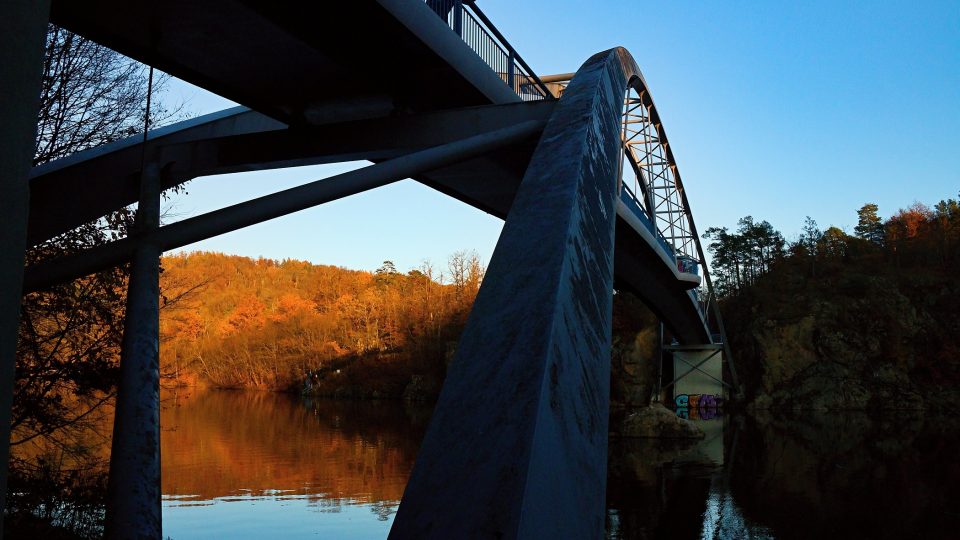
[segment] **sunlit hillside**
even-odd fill
[[[384,365],[403,362],[406,382],[412,373],[432,374],[443,369],[448,343],[456,340],[482,279],[483,268],[475,255],[455,253],[442,271],[428,265],[400,274],[388,260],[373,273],[291,260],[277,261],[207,253],[193,253],[164,257],[162,274],[161,347],[165,374],[184,382],[197,382],[216,386],[291,389],[336,364],[335,375],[355,361],[382,358]]]

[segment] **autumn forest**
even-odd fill
[[[207,253],[182,254],[164,257],[161,287],[164,302],[161,311],[161,353],[163,373],[180,384],[195,383],[224,387],[323,392],[370,397],[399,397],[413,375],[440,384],[448,351],[456,341],[485,271],[476,253],[460,252],[451,255],[446,268],[439,270],[428,263],[406,273],[399,272],[389,260],[372,273],[291,260],[277,261]],[[367,369],[363,389],[354,383],[356,365],[382,364],[385,375]]]

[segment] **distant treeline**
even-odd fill
[[[722,306],[739,371],[747,381],[748,397],[765,406],[801,408],[929,408],[949,400],[960,384],[960,287],[955,276],[960,264],[960,202],[947,198],[930,207],[917,203],[882,221],[876,204],[865,204],[857,213],[859,222],[851,235],[834,226],[822,231],[809,216],[797,241],[788,242],[767,223],[744,217],[735,231],[715,227],[706,231],[718,289],[725,298]]]
[[[451,256],[443,272],[427,264],[406,273],[399,272],[389,260],[372,273],[292,260],[278,261],[208,253],[181,254],[164,258],[161,285],[164,303],[161,313],[161,357],[165,374],[222,387],[252,387],[283,390],[299,388],[306,381],[328,371],[338,374],[348,359],[381,359],[386,363],[404,363],[404,382],[410,382],[411,373],[432,376],[444,370],[448,343],[456,341],[481,282],[484,269],[475,253],[459,252]]]
[[[811,217],[807,217],[798,240],[789,243],[766,221],[758,222],[751,216],[742,217],[735,232],[723,227],[710,227],[703,236],[708,240],[717,287],[724,296],[735,295],[786,258],[803,259],[810,264],[811,274],[815,275],[818,261],[831,262],[871,259],[882,256],[884,260],[897,266],[922,266],[955,267],[960,260],[960,203],[953,199],[939,201],[933,208],[920,203],[901,209],[884,222],[878,215],[878,206],[870,202],[857,211],[858,223],[852,236],[834,225],[822,231]]]

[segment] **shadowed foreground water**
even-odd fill
[[[698,443],[611,440],[607,537],[616,538],[960,538],[960,428],[952,418],[907,414],[835,413],[788,417],[725,417],[702,421],[708,438]],[[164,535],[176,540],[219,538],[254,539],[271,538],[386,538],[429,417],[429,409],[390,402],[303,401],[291,396],[249,391],[211,391],[167,400],[162,419],[163,503]]]

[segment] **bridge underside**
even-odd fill
[[[630,225],[618,216],[616,224],[616,243],[614,251],[615,263],[615,287],[619,290],[627,290],[639,296],[667,327],[678,342],[687,345],[711,343],[711,336],[704,322],[703,316],[689,295],[687,285],[677,280],[672,268],[665,265],[655,247],[642,239]]]
[[[311,125],[410,111],[418,112],[474,105],[519,101],[519,97],[422,2],[399,0],[354,0],[332,4],[328,2],[213,0],[198,2],[175,0],[162,2],[103,0],[92,2],[53,1],[51,21],[120,52],[292,126]]]
[[[148,144],[163,172],[164,190],[199,176],[356,160],[384,161],[479,134],[532,121],[546,122],[554,112],[556,100],[481,106],[338,123],[308,128],[292,128],[256,112],[240,107],[152,131]],[[140,162],[143,146],[136,137],[35,168],[32,175],[28,244],[37,244],[138,200],[139,192]],[[615,288],[632,291],[645,300],[683,344],[710,342],[700,314],[686,292],[687,288],[662,261],[655,244],[646,241],[619,215],[616,222]],[[476,208],[506,220],[539,137],[534,135],[525,141],[467,160],[414,175],[416,180]]]
[[[25,288],[32,290],[133,258],[147,276],[155,274],[157,252],[408,177],[506,220],[392,531],[392,537],[598,537],[603,532],[612,296],[614,287],[632,290],[646,300],[683,344],[711,341],[697,307],[657,249],[616,213],[624,90],[640,73],[628,52],[618,48],[592,57],[580,70],[562,99],[525,103],[420,0],[363,0],[338,4],[335,17],[326,3],[215,1],[198,4],[181,0],[163,3],[102,1],[84,5],[56,0],[51,11],[52,21],[250,108],[227,111],[154,132],[146,145],[126,140],[33,170],[27,245],[35,245],[125,205],[155,201],[158,193],[144,191],[154,181],[163,189],[203,175],[352,160],[370,160],[375,166],[169,226],[143,224],[130,239],[27,270]],[[132,279],[130,297],[147,307],[126,342],[147,344],[143,351],[125,350],[123,369],[152,370],[156,340],[152,284]],[[159,535],[159,523],[137,523],[136,502],[149,514],[153,496],[116,502],[134,489],[111,477],[112,505],[132,521],[109,521],[108,537],[120,537],[124,522],[148,536]],[[132,383],[124,392],[140,405],[156,407],[151,384]],[[118,427],[116,437],[135,453],[136,434],[159,434],[156,423],[139,429]],[[145,454],[126,465],[132,470],[159,459]]]
[[[543,137],[538,129],[533,136],[474,158],[413,175],[418,181],[508,221],[469,327],[481,335],[465,334],[461,355],[503,358],[498,377],[452,368],[446,399],[459,403],[445,425],[442,411],[437,417],[440,433],[457,433],[455,440],[469,440],[451,424],[472,425],[463,415],[463,395],[474,395],[487,403],[486,411],[496,394],[509,395],[503,414],[518,420],[514,430],[529,431],[540,407],[538,387],[549,367],[542,365],[539,371],[508,369],[509,358],[526,365],[540,354],[527,347],[514,350],[517,340],[534,342],[537,335],[567,340],[593,325],[609,338],[609,300],[614,284],[643,296],[684,343],[708,342],[700,314],[653,244],[643,239],[615,210],[616,204],[597,208],[585,202],[598,199],[580,191],[605,182],[613,195],[617,181],[598,174],[581,178],[581,169],[604,171],[617,163],[617,145],[588,166],[575,162],[569,171],[556,169],[563,163],[557,156],[583,157],[583,149],[550,148]],[[533,121],[562,127],[564,104],[576,101],[572,90],[564,100],[479,106],[307,127],[292,128],[243,107],[156,131],[149,141],[167,188],[197,176],[276,167],[361,159],[383,162],[473,136]],[[35,169],[32,183],[36,194],[31,203],[30,240],[36,243],[138,199],[142,145],[133,141],[123,141]],[[603,432],[608,365],[577,366],[573,359],[608,357],[610,344],[602,341],[566,358],[550,360],[572,377],[567,388],[548,400],[570,399],[573,407],[588,407],[576,415],[592,417],[590,432],[569,433],[571,441],[585,437],[597,444]],[[598,228],[612,234],[607,247],[591,234],[591,246],[572,252],[568,241],[561,242],[550,257],[533,249],[555,235],[582,234],[562,226],[583,212],[604,210],[613,224]],[[542,322],[523,336],[511,336],[502,352],[469,344],[471,340],[491,344],[496,333],[521,323],[508,321],[510,316]],[[443,437],[425,447],[423,461],[462,468],[449,447],[454,441]],[[560,491],[587,485],[576,504],[582,504],[587,493],[602,493],[602,478],[577,474]],[[555,310],[559,286],[593,307],[588,311],[581,307],[566,314]],[[590,290],[548,279],[553,288],[536,287],[537,277],[559,272],[566,279],[587,279]],[[428,493],[441,493],[440,487],[430,482],[409,500],[438,502]],[[560,209],[549,207],[562,177],[578,182],[562,192]],[[596,460],[605,452],[595,445],[578,457],[567,455],[560,460]],[[501,532],[521,525],[517,516],[489,522]],[[575,253],[605,253],[611,260],[567,261]],[[566,394],[572,387],[601,401],[587,404]],[[490,366],[476,358],[456,361],[455,366]],[[476,460],[474,443],[470,443],[459,458]],[[455,472],[433,470],[420,477],[445,478]],[[571,355],[576,349],[579,338],[559,348]],[[513,409],[530,392],[529,410]],[[557,426],[566,425],[550,415],[539,420]],[[518,309],[506,313],[500,306],[514,301]],[[602,373],[598,378],[583,382],[582,373]],[[598,461],[582,470],[603,473]],[[26,278],[29,288],[36,287],[33,268]],[[597,92],[599,83],[581,82],[582,87]],[[612,52],[600,66],[621,60]],[[461,492],[441,500],[465,500]],[[65,203],[62,193],[71,193],[73,205]],[[419,536],[423,531],[415,526],[408,535]],[[421,519],[404,517],[399,524],[410,523]],[[429,453],[436,447],[447,459]],[[524,451],[542,455],[543,450],[528,448]],[[437,529],[451,532],[452,522]],[[602,142],[619,144],[616,136]],[[489,421],[486,413],[474,420]],[[542,344],[546,351],[558,346]]]
[[[242,106],[157,130],[148,142],[165,173],[164,190],[199,176],[359,160],[379,162],[474,135],[531,121],[547,121],[556,102],[545,101],[474,107],[340,123],[308,128],[291,128]],[[35,244],[137,201],[141,159],[144,149],[138,136],[35,168],[31,182],[31,206],[28,241]],[[417,175],[417,180],[486,211],[505,218],[536,142],[536,136],[529,141],[467,161]]]
[[[557,102],[518,103],[519,97],[424,2],[400,0],[361,0],[337,4],[335,11],[326,3],[304,4],[293,1],[214,0],[200,4],[180,0],[164,3],[161,10],[154,2],[103,0],[91,3],[53,1],[50,20],[132,57],[258,111],[236,112],[154,142],[161,147],[164,188],[202,175],[289,166],[357,160],[379,161],[527,120],[548,118]],[[43,172],[32,179],[28,244],[34,244],[138,200],[140,147],[132,144],[125,152],[104,152],[105,159],[83,160],[72,168]],[[617,218],[616,286],[636,293],[650,305],[682,343],[707,343],[711,339],[687,290],[656,258],[656,247],[632,237],[631,226]],[[414,176],[415,180],[505,220],[536,144],[536,138],[478,158]]]

